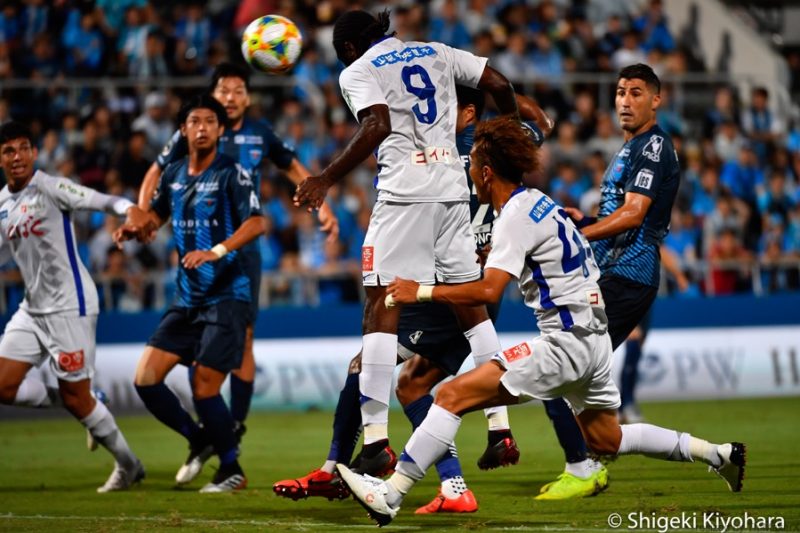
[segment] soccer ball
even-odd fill
[[[299,58],[302,48],[302,36],[296,24],[285,17],[277,15],[266,15],[256,19],[249,24],[243,33],[241,48],[245,60],[256,69],[269,74],[278,74],[285,73],[293,67]]]

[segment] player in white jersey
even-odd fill
[[[537,170],[537,148],[517,122],[503,117],[477,125],[469,171],[482,202],[488,200],[500,214],[494,226],[493,247],[486,262],[483,280],[462,285],[429,287],[407,280],[396,280],[387,291],[398,302],[435,301],[468,305],[497,301],[510,281],[516,278],[527,306],[533,308],[541,335],[496,355],[492,361],[441,386],[428,415],[409,440],[393,476],[387,481],[354,474],[344,465],[337,465],[343,480],[373,519],[383,526],[394,518],[406,493],[450,445],[465,413],[488,406],[513,404],[531,399],[566,398],[571,404],[589,446],[595,453],[608,455],[641,454],[668,460],[705,462],[726,481],[732,492],[741,490],[746,454],[743,443],[716,445],[683,433],[646,424],[619,425],[616,411],[621,399],[610,375],[612,351],[603,299],[598,285],[599,271],[587,242],[560,206],[541,191],[522,187],[523,173]]]
[[[113,417],[103,403],[95,400],[90,391],[95,355],[95,333],[98,310],[98,300],[94,282],[78,256],[71,215],[73,210],[99,210],[122,217],[127,214],[131,224],[140,225],[143,213],[126,199],[103,194],[77,184],[66,178],[54,177],[33,169],[37,154],[30,131],[22,124],[10,122],[0,127],[0,164],[8,183],[0,192],[0,263],[13,258],[21,272],[25,287],[25,299],[6,326],[0,345],[0,403],[24,406],[43,406],[50,403],[44,383],[34,378],[24,379],[30,369],[47,361],[58,379],[60,396],[66,409],[84,425],[95,440],[109,450],[115,460],[115,469],[98,492],[124,490],[145,477],[143,466],[129,448]]]
[[[347,11],[336,21],[332,39],[339,58],[347,67],[339,77],[343,96],[361,126],[344,151],[317,176],[308,178],[299,186],[293,202],[318,209],[328,189],[376,150],[379,170],[376,182],[378,194],[362,249],[362,270],[366,296],[363,325],[362,369],[359,380],[364,441],[361,457],[370,459],[388,448],[388,409],[396,352],[399,309],[383,307],[386,285],[396,277],[410,278],[426,285],[463,283],[480,278],[470,223],[469,195],[456,145],[455,130],[457,114],[456,83],[480,88],[492,95],[501,112],[519,117],[513,88],[504,76],[487,66],[487,60],[439,43],[403,42],[388,33],[389,15],[386,10],[376,18],[363,11]],[[499,342],[485,307],[453,306],[477,364],[487,361],[499,348]],[[490,426],[508,428],[507,413],[503,410],[490,414]]]

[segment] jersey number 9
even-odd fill
[[[408,92],[414,95],[421,100],[425,100],[427,111],[422,113],[419,102],[411,108],[418,121],[425,124],[432,124],[436,118],[437,114],[437,108],[435,98],[436,89],[427,71],[421,65],[411,65],[403,68],[401,73],[403,82]],[[418,75],[423,84],[423,88],[412,85],[412,77],[414,74]]]

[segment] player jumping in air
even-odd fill
[[[509,281],[516,279],[526,304],[535,311],[540,336],[498,354],[489,362],[442,385],[428,415],[409,440],[392,477],[385,481],[351,472],[345,465],[337,466],[341,476],[359,502],[380,525],[388,524],[396,515],[406,494],[454,439],[464,413],[494,405],[512,404],[531,399],[567,398],[573,408],[590,449],[601,455],[641,454],[667,460],[703,462],[723,478],[733,492],[741,491],[745,465],[745,447],[742,443],[713,444],[684,433],[645,424],[618,425],[617,412],[621,397],[610,376],[612,351],[602,293],[597,282],[601,276],[588,243],[563,210],[542,192],[521,186],[524,173],[538,168],[537,148],[517,121],[504,116],[478,125],[472,150],[470,172],[481,200],[489,200],[500,215],[495,225],[493,244],[482,280],[457,286],[424,286],[410,280],[395,280],[387,290],[397,303],[433,301],[470,305],[498,301]]]

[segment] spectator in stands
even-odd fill
[[[72,150],[72,158],[75,163],[75,168],[81,184],[103,192],[105,191],[105,176],[111,164],[111,153],[102,146],[101,140],[98,135],[97,126],[93,118],[85,120],[82,130],[82,143]]]
[[[494,64],[499,71],[506,73],[510,81],[520,83],[536,75],[542,76],[543,72],[536,72],[533,64],[527,50],[527,41],[526,34],[522,31],[514,31],[508,37],[505,50],[499,53],[496,57]]]
[[[749,289],[750,280],[750,267],[753,260],[753,254],[744,248],[734,228],[723,228],[718,234],[716,240],[709,253],[711,272],[711,286],[706,288],[707,293],[713,295],[727,295]]]
[[[197,75],[204,72],[208,64],[208,55],[211,44],[216,35],[216,31],[205,11],[204,2],[200,0],[191,0],[186,9],[184,15],[179,18],[175,26],[175,64],[180,73],[190,75]]]
[[[66,69],[69,74],[77,76],[98,76],[101,71],[104,48],[103,36],[98,28],[96,14],[93,9],[86,9],[73,8],[69,13],[62,35],[62,42],[66,49]]]
[[[116,49],[118,56],[120,70],[129,72],[129,66],[143,59],[146,55],[147,39],[151,29],[150,25],[144,20],[144,10],[136,5],[129,5],[125,11],[124,16],[124,22],[118,30],[117,44]]]
[[[769,108],[769,91],[763,87],[755,87],[751,93],[750,106],[742,111],[741,120],[743,130],[754,142],[754,149],[760,161],[765,162],[770,147],[776,143],[784,131],[784,125],[780,118],[774,115]]]
[[[57,170],[58,166],[68,155],[67,151],[64,146],[59,143],[58,133],[53,129],[47,131],[42,140],[38,153],[36,164],[37,168],[51,175],[58,175]]]
[[[778,170],[774,170],[769,176],[766,187],[761,190],[758,195],[758,210],[764,220],[764,228],[768,228],[767,219],[778,218],[782,225],[788,223],[789,215],[795,203],[794,199],[787,193],[787,187],[785,174]]]
[[[127,145],[123,152],[117,158],[114,165],[119,171],[121,183],[126,190],[126,194],[134,197],[138,197],[138,190],[145,174],[151,165],[152,161],[145,156],[147,148],[147,139],[146,134],[142,131],[133,131],[128,139]]]
[[[720,190],[718,173],[715,167],[708,165],[702,169],[699,180],[694,183],[692,191],[691,214],[701,222],[715,210]]]
[[[646,62],[646,56],[641,46],[639,34],[632,29],[625,32],[622,42],[622,47],[616,50],[611,57],[611,65],[613,69],[620,70],[629,65]]]
[[[673,209],[669,231],[667,236],[664,241],[664,245],[674,253],[680,264],[682,270],[686,270],[687,266],[695,265],[697,261],[697,249],[700,235],[694,223],[693,217],[691,213],[682,211],[679,209]]]
[[[706,112],[703,122],[702,134],[705,139],[712,139],[715,135],[719,127],[724,123],[738,123],[738,113],[735,106],[734,98],[732,89],[727,86],[721,86],[716,90],[714,100],[714,106]]]
[[[144,52],[135,56],[128,65],[128,72],[129,76],[145,80],[168,76],[170,73],[166,60],[164,59],[165,47],[164,36],[159,30],[150,30],[146,36]]]
[[[758,186],[763,186],[764,182],[763,172],[758,165],[758,160],[752,144],[744,142],[739,151],[738,159],[728,161],[722,168],[720,179],[722,186],[734,196],[744,201],[751,206],[755,206],[756,190]]]
[[[147,138],[148,150],[146,154],[147,158],[153,160],[160,151],[162,147],[168,143],[174,131],[174,127],[168,115],[167,108],[167,98],[163,93],[157,92],[151,92],[146,96],[144,107],[146,111],[134,120],[131,127],[133,131],[140,131],[144,132]]]
[[[739,155],[742,148],[748,141],[740,132],[736,122],[729,118],[725,118],[719,127],[714,137],[713,146],[716,156],[723,162],[727,162],[735,160]]]
[[[530,60],[534,70],[535,76],[553,80],[554,84],[558,84],[559,79],[564,71],[562,55],[549,36],[545,32],[540,32],[535,35],[534,39],[535,49],[531,55]]]
[[[599,49],[606,55],[610,57],[619,49],[622,47],[624,34],[624,29],[621,17],[618,15],[614,14],[607,19],[605,32],[599,43]]]
[[[440,0],[438,9],[433,10],[429,26],[428,41],[441,42],[456,48],[471,51],[472,47],[472,39],[465,25],[460,19],[458,9],[455,0]]]
[[[605,161],[610,161],[614,156],[624,142],[622,137],[616,128],[616,124],[610,113],[606,111],[601,111],[597,113],[597,123],[595,133],[589,140],[586,146],[586,150],[591,153],[597,152],[601,152]]]
[[[580,198],[589,187],[580,178],[577,168],[573,165],[563,161],[557,168],[557,172],[550,182],[550,195],[559,205],[567,207],[578,207]]]
[[[578,93],[574,99],[574,110],[570,117],[570,121],[574,123],[577,127],[577,137],[580,142],[585,143],[595,135],[597,124],[597,111],[594,96],[587,89]]]
[[[739,240],[745,233],[751,212],[746,203],[731,195],[726,191],[722,191],[717,198],[715,208],[703,221],[703,243],[705,254],[703,255],[708,255],[714,244],[716,238],[721,234],[723,230],[732,230]]]
[[[563,163],[567,163],[577,167],[582,163],[585,155],[585,148],[577,141],[577,127],[571,122],[565,121],[558,124],[558,128],[556,142],[550,141],[544,145],[549,149],[550,156],[551,168]]]
[[[142,279],[139,274],[131,271],[130,267],[131,263],[123,252],[115,244],[107,248],[105,266],[98,278],[98,296],[101,307],[107,311],[112,310],[127,312],[137,312],[143,309],[142,285]]]
[[[642,46],[645,50],[656,49],[666,52],[671,52],[675,47],[675,42],[669,29],[667,19],[663,12],[663,8],[661,0],[651,0],[648,6],[640,17],[634,20],[633,26],[643,37],[643,41]]]

